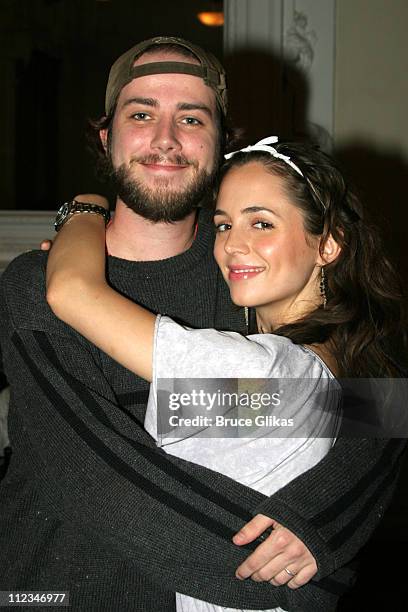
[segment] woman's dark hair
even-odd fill
[[[110,150],[110,146],[112,135],[112,127],[113,119],[116,109],[116,104],[109,116],[103,116],[98,119],[88,121],[87,132],[87,138],[88,146],[95,159],[97,166],[97,171],[102,177],[109,178],[111,171]],[[229,126],[229,120],[225,116],[217,102],[216,111],[216,121],[219,141],[217,148],[220,156],[223,156],[227,148],[231,147],[238,136],[238,132]],[[163,52],[174,53],[190,59],[196,59],[195,55],[186,48],[176,44],[168,43],[145,50],[141,55],[152,55]],[[99,132],[104,129],[108,131],[108,149],[106,152],[102,145]]]
[[[267,171],[284,179],[289,199],[302,211],[306,233],[321,237],[320,247],[322,252],[327,238],[331,235],[341,248],[338,258],[325,266],[327,304],[319,307],[299,320],[278,328],[274,333],[288,337],[296,344],[310,344],[330,341],[330,346],[337,363],[340,377],[401,377],[401,371],[392,355],[394,341],[398,339],[406,347],[405,317],[401,284],[393,267],[385,255],[382,243],[376,229],[366,219],[361,203],[332,159],[315,146],[301,143],[280,143],[274,146],[279,153],[288,156],[299,168],[304,176],[300,175],[285,162],[265,152],[236,153],[221,169],[221,178],[225,176],[231,168],[253,162],[261,163]]]

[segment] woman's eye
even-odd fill
[[[258,221],[252,225],[258,229],[264,230],[269,229],[274,227],[272,223],[263,221]]]
[[[217,233],[221,233],[226,231],[231,228],[231,225],[230,225],[226,223],[215,224],[215,229]]]

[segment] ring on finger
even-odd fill
[[[294,572],[285,567],[284,570],[290,577],[295,577],[297,574],[297,572]]]

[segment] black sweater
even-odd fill
[[[392,493],[401,444],[397,442],[339,439],[330,454],[320,463],[269,498],[223,476],[163,453],[142,429],[148,384],[131,374],[53,316],[44,298],[45,253],[33,252],[16,258],[3,275],[0,288],[0,338],[4,370],[11,385],[10,432],[13,454],[7,475],[0,485],[0,590],[70,591],[71,610],[166,612],[174,610],[174,590],[224,606],[258,609],[279,606],[291,611],[329,612],[351,577],[350,569],[342,568],[365,542],[380,519]],[[202,217],[196,241],[186,253],[163,261],[132,262],[109,257],[108,272],[111,284],[129,298],[195,327],[212,327],[244,331],[243,314],[228,300],[228,292],[212,259],[212,230]],[[231,543],[232,534],[256,513],[268,514],[295,532],[311,550],[318,562],[320,582],[314,581],[298,590],[234,579],[234,570],[255,546],[237,547]]]

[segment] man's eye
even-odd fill
[[[144,112],[139,112],[132,114],[132,118],[136,119],[138,121],[145,121],[149,119],[150,117],[151,116]]]
[[[226,223],[215,224],[215,229],[217,233],[221,233],[231,229],[231,225]]]
[[[187,117],[182,120],[182,121],[184,124],[191,125],[201,125],[202,123],[201,121],[196,118],[192,117]]]
[[[252,225],[258,229],[264,230],[273,228],[274,227],[272,223],[262,221],[258,221]]]

